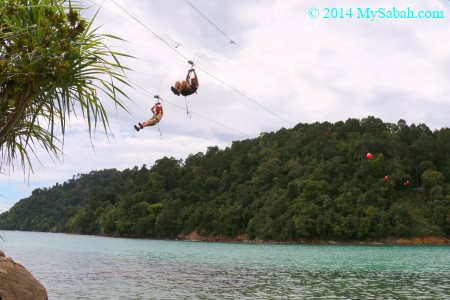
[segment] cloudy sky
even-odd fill
[[[299,122],[336,121],[373,115],[387,122],[396,122],[401,118],[410,123],[424,123],[433,128],[450,127],[449,113],[450,87],[450,2],[445,0],[372,1],[368,0],[339,1],[325,0],[306,1],[294,0],[113,0],[104,0],[95,24],[101,25],[100,32],[114,34],[128,40],[122,43],[115,41],[106,42],[116,50],[135,56],[137,59],[127,59],[122,62],[134,70],[126,75],[137,89],[127,91],[134,103],[128,102],[129,114],[117,110],[105,100],[110,116],[112,134],[109,138],[99,131],[91,141],[83,119],[72,119],[69,132],[65,138],[64,155],[59,161],[52,160],[42,151],[38,152],[39,160],[34,160],[34,173],[28,176],[19,169],[0,174],[0,211],[10,208],[15,202],[30,195],[33,188],[53,186],[56,182],[62,183],[74,175],[107,168],[125,169],[144,165],[151,166],[156,160],[165,156],[184,159],[191,153],[204,152],[208,146],[228,147],[232,141],[258,137],[261,132],[275,131],[283,127],[290,128]],[[399,11],[409,8],[415,12],[429,10],[443,11],[444,19],[369,19],[357,18],[358,10],[385,8],[390,11],[394,7]],[[200,85],[198,94],[188,97],[187,101],[192,117],[187,117],[184,97],[173,96],[169,86],[176,80],[183,79],[189,67],[186,58],[195,59]],[[165,115],[159,126],[136,132],[132,125],[149,118],[154,94],[159,94],[164,100]],[[91,8],[83,14],[88,18],[100,6],[102,0],[81,0],[82,4]],[[352,8],[353,16],[346,15],[342,18],[325,18],[327,9],[348,12]],[[178,44],[177,53],[172,49]]]

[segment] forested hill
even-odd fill
[[[318,239],[349,240],[378,240],[388,238],[434,235],[450,236],[450,128],[431,131],[425,124],[409,125],[402,119],[397,124],[383,123],[379,118],[369,117],[361,120],[355,119],[333,123],[299,124],[292,129],[282,129],[273,133],[263,133],[258,138],[233,142],[231,147],[221,150],[216,147],[209,147],[206,152],[189,155],[184,161],[166,157],[159,159],[150,169],[145,166],[121,171],[103,170],[81,175],[47,189],[36,189],[29,198],[23,199],[7,212],[0,215],[0,229],[64,232],[134,237],[171,238],[194,231],[200,235],[230,237],[245,234],[251,239],[289,241]],[[369,152],[373,155],[371,160],[365,155]]]

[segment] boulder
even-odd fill
[[[18,299],[25,300],[47,300],[48,298],[45,287],[35,279],[27,269],[21,265],[15,262],[10,258],[5,256],[4,252],[0,250],[0,300],[14,300]]]

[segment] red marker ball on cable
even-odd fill
[[[373,157],[374,156],[370,153],[367,153],[366,156],[367,159],[372,159]]]
[[[387,174],[385,177],[384,175],[384,180],[387,181],[388,181],[389,177]]]

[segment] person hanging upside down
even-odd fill
[[[184,96],[188,96],[196,92],[199,86],[198,79],[195,70],[193,68],[189,70],[185,80],[180,82],[180,81],[175,82],[174,86],[171,87],[172,92],[177,95],[179,96],[180,94]],[[191,73],[193,73],[194,77],[192,79],[191,77]]]
[[[134,125],[134,128],[138,131],[144,128],[144,127],[153,126],[160,122],[163,116],[163,110],[162,106],[160,102],[157,102],[151,109],[151,110],[153,114],[152,118],[142,123],[138,123],[138,125]]]

